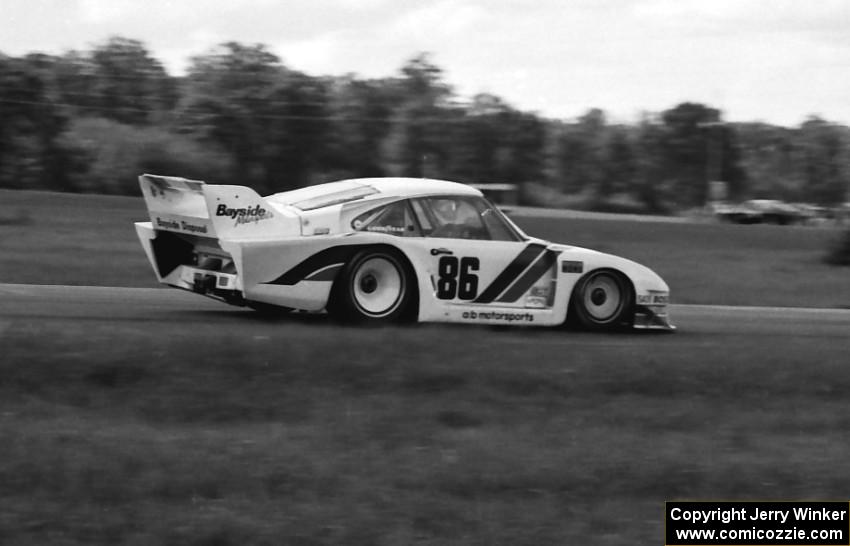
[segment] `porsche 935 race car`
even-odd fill
[[[455,182],[407,178],[362,178],[328,183],[262,197],[249,187],[211,184],[184,178],[146,174],[138,177],[151,221],[135,223],[137,234],[160,283],[215,298],[230,304],[261,309],[284,309],[328,313],[349,322],[378,323],[411,320],[438,322],[555,326],[572,320],[590,329],[628,328],[674,330],[668,319],[669,288],[658,275],[638,263],[597,251],[553,243],[528,236],[475,188]]]

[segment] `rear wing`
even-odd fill
[[[144,174],[138,178],[153,228],[157,230],[214,238],[235,238],[245,236],[258,237],[265,236],[292,236],[300,234],[300,222],[297,216],[275,209],[258,194],[248,187],[228,185],[209,185],[201,181],[178,177]]]

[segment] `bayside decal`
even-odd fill
[[[229,217],[235,221],[235,225],[254,223],[274,217],[272,213],[258,204],[253,207],[232,208],[224,204],[219,204],[216,209],[216,216]]]

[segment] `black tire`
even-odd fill
[[[349,261],[336,279],[328,307],[330,313],[343,322],[365,324],[380,324],[406,322],[415,318],[415,303],[417,299],[417,287],[414,273],[407,259],[398,251],[389,247],[375,247],[359,252]]]
[[[633,320],[634,308],[634,290],[629,280],[619,272],[611,270],[604,269],[590,272],[580,279],[574,290],[572,300],[572,308],[580,324],[586,328],[593,330],[615,330],[630,326]]]

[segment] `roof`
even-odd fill
[[[446,194],[481,195],[480,191],[468,185],[450,181],[424,178],[386,177],[382,178],[366,178],[353,180],[373,187],[382,193],[410,197],[424,195]]]
[[[271,195],[266,199],[277,204],[291,205],[304,210],[309,210],[355,200],[391,196],[406,197],[447,194],[481,196],[480,191],[468,185],[449,181],[423,178],[383,177],[381,178],[365,178],[345,180],[316,185]]]

